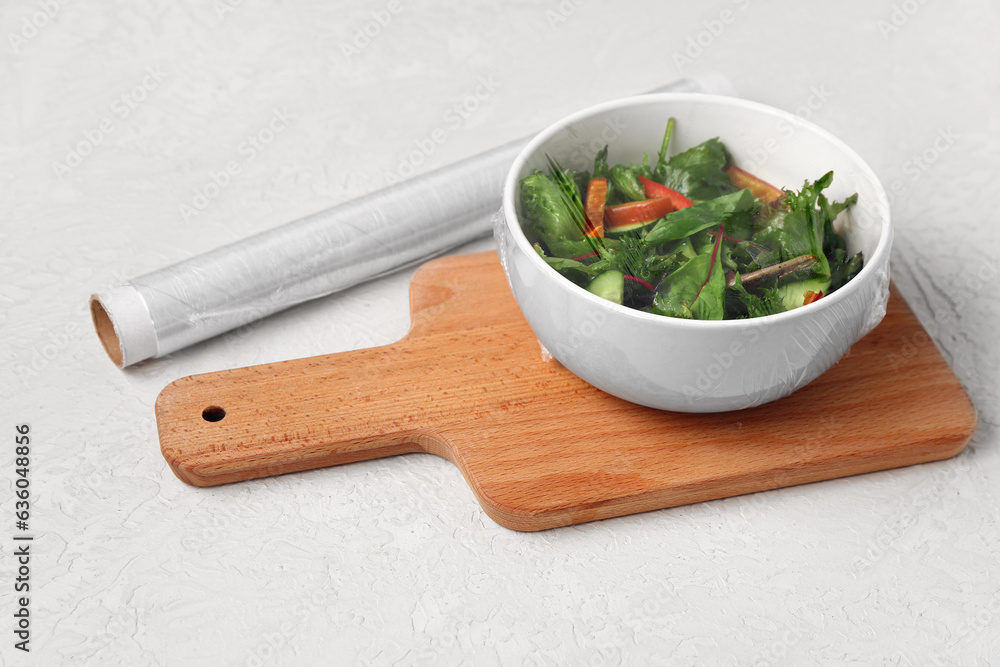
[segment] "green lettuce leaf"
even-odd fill
[[[811,184],[807,180],[799,192],[786,192],[785,206],[765,221],[761,229],[754,234],[753,241],[770,249],[771,253],[757,258],[760,265],[765,266],[806,254],[815,255],[819,261],[811,270],[811,275],[829,280],[832,274],[827,249],[834,254],[843,244],[833,229],[833,222],[839,213],[856,202],[856,194],[840,202],[831,203],[822,193],[833,181],[833,172],[828,172]]]
[[[621,197],[622,203],[632,201],[636,201],[646,199],[644,188],[633,169],[624,165],[616,165],[611,171],[611,175],[610,184]]]
[[[527,221],[529,221],[535,234],[549,247],[560,241],[579,241],[584,239],[583,226],[579,223],[571,208],[571,204],[558,184],[542,172],[535,172],[521,179],[520,188],[520,195],[522,210]]]

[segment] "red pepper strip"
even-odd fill
[[[607,192],[607,178],[594,178],[588,183],[586,202],[586,213],[587,229],[585,233],[589,237],[604,237],[604,217]]]
[[[608,229],[654,221],[676,210],[671,198],[665,197],[630,202],[605,208],[605,217]]]
[[[807,291],[804,294],[804,298],[803,305],[807,305],[816,301],[817,301],[824,296],[822,291],[819,292]]]
[[[694,205],[692,201],[682,194],[662,184],[653,181],[644,177],[638,176],[643,185],[646,196],[650,198],[665,197],[670,198],[674,205],[675,211],[684,208]]]
[[[655,286],[648,282],[644,280],[634,276],[626,274],[624,278],[631,281],[643,286],[650,290],[655,290]]]
[[[754,196],[759,199],[768,204],[775,202],[784,196],[783,191],[755,176],[731,164],[724,169],[735,186],[740,189],[749,189]]]

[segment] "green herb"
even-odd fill
[[[619,270],[624,274],[653,285],[659,282],[664,274],[669,270],[676,268],[680,263],[674,254],[662,254],[654,251],[655,249],[640,238],[631,236],[626,236],[618,240],[617,244],[602,251],[601,258],[594,266],[604,270]]]

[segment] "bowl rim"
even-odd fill
[[[874,279],[876,271],[885,271],[887,267],[893,233],[890,204],[886,190],[873,170],[857,152],[830,132],[800,116],[768,105],[739,98],[701,93],[655,93],[622,98],[591,106],[560,119],[536,135],[518,154],[511,165],[504,183],[502,205],[505,226],[513,235],[516,244],[543,273],[551,272],[560,279],[557,284],[602,308],[650,322],[661,322],[665,326],[678,326],[683,328],[716,330],[752,326],[757,327],[816,315],[849,298],[863,288],[862,284]],[[876,206],[884,211],[879,238],[874,252],[857,275],[845,285],[831,294],[813,303],[785,312],[753,318],[722,320],[703,320],[679,318],[649,313],[612,302],[596,295],[567,279],[549,266],[529,243],[518,220],[515,199],[520,173],[530,156],[547,140],[570,125],[592,116],[627,107],[691,101],[752,110],[765,113],[813,132],[839,149],[858,166],[859,170],[875,186]]]

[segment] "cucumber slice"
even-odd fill
[[[605,234],[611,237],[617,237],[630,232],[637,232],[644,233],[653,227],[657,223],[659,219],[656,219],[651,221],[617,226],[618,227],[605,227]]]
[[[786,310],[791,310],[803,305],[805,292],[810,291],[818,293],[822,291],[825,295],[829,292],[830,280],[814,279],[807,280],[785,284],[778,287],[777,291]]]
[[[592,280],[587,288],[587,290],[596,295],[620,305],[623,303],[624,293],[624,274],[616,270],[610,270],[601,274]]]

